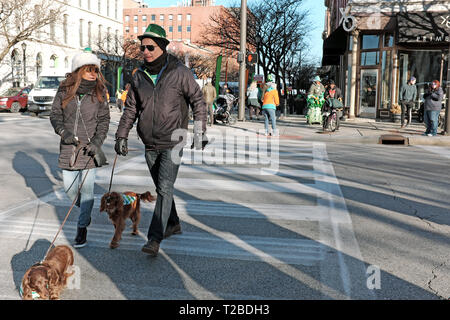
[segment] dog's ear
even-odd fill
[[[57,271],[53,268],[48,268],[47,272],[48,286],[50,287],[54,287],[58,285],[60,280],[60,277]]]
[[[99,211],[102,212],[106,210],[106,199],[109,194],[107,193],[103,195],[101,199],[101,202]]]
[[[152,196],[150,192],[148,191],[140,195],[140,199],[144,201],[151,202],[155,201],[156,199],[156,197]]]
[[[30,274],[30,270],[28,270],[25,274],[22,281],[22,299],[25,300],[32,300],[32,291],[29,285],[30,285],[30,280],[29,278]]]

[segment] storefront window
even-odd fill
[[[386,109],[390,108],[391,104],[391,90],[392,68],[392,55],[391,51],[383,51],[382,56],[382,66],[381,73],[382,71],[381,82],[381,109]]]
[[[362,50],[371,49],[375,49],[379,48],[379,35],[363,35],[362,38],[361,48]]]
[[[413,76],[417,79],[416,84],[418,91],[418,95],[417,99],[422,102],[423,98],[423,95],[427,85],[431,83],[434,80],[446,80],[447,62],[444,58],[443,52],[439,50],[434,51],[414,51],[400,52],[400,63],[399,61],[400,77],[399,90]]]
[[[371,66],[378,65],[379,63],[379,51],[374,51],[376,52],[362,52],[361,55],[361,66]]]

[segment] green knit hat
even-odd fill
[[[167,38],[164,28],[156,24],[149,24],[143,35],[138,36],[138,38],[141,42],[144,38],[148,38],[159,39],[157,40],[162,39],[166,46],[168,45],[170,41]]]

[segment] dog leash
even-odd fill
[[[113,164],[112,169],[110,180],[109,189],[108,187],[108,192],[109,194],[111,190],[113,177],[116,163],[118,156],[118,154],[116,153]],[[128,149],[129,153],[131,151],[142,151],[139,149]]]
[[[54,238],[46,252],[43,259],[40,261],[40,265],[45,260],[47,256],[54,244],[57,238],[68,218],[77,200],[80,195],[80,193],[85,181],[90,170],[91,169],[88,169],[84,177],[80,186],[79,186],[77,194],[73,201],[71,206],[62,223]],[[92,159],[92,157],[90,157],[84,169],[82,170],[85,170]],[[82,171],[80,171],[75,178],[71,185],[71,187],[77,178]]]

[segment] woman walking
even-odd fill
[[[266,84],[266,88],[264,92],[263,101],[262,112],[264,116],[265,120],[265,136],[272,135],[277,136],[278,134],[276,130],[276,108],[280,103],[277,89],[276,85],[273,81],[273,77],[268,77],[269,82]],[[271,121],[272,127],[272,133],[269,132],[269,116]]]
[[[424,95],[424,122],[426,126],[426,132],[422,135],[431,136],[436,136],[438,127],[439,116],[442,106],[442,102],[444,94],[442,89],[438,80],[434,80],[428,90]]]
[[[50,121],[56,133],[61,137],[58,164],[62,171],[65,192],[72,201],[77,197],[79,187],[84,179],[84,183],[80,191],[80,196],[77,200],[77,206],[81,208],[77,226],[77,234],[75,239],[74,248],[84,247],[87,243],[87,228],[91,221],[91,213],[94,201],[95,168],[107,164],[101,146],[106,138],[109,127],[110,117],[110,111],[107,101],[105,81],[100,71],[100,60],[87,48],[85,51],[75,56],[72,61],[72,72],[67,75],[65,80],[61,83],[53,103],[50,117]]]
[[[249,112],[249,116],[250,120],[252,120],[254,115],[255,115],[257,120],[261,106],[258,100],[259,89],[258,89],[256,81],[253,81],[250,85],[247,91],[247,96]]]

